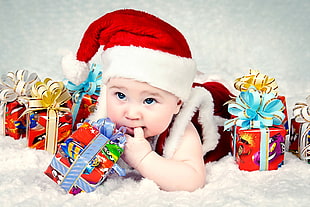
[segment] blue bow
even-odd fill
[[[118,145],[122,145],[126,142],[126,138],[124,135],[126,131],[126,128],[124,127],[120,127],[117,131],[116,127],[115,123],[114,123],[108,118],[102,118],[95,122],[92,122],[91,125],[95,128],[102,134],[108,138],[110,140],[116,143],[118,143]],[[87,119],[86,121],[88,121]]]
[[[225,126],[225,130],[233,126],[238,126],[242,129],[260,128],[269,127],[275,125],[281,125],[285,117],[284,112],[283,114],[284,106],[280,99],[277,99],[274,93],[263,93],[259,91],[253,86],[243,93],[242,91],[235,101],[235,102],[228,105],[228,112],[237,118],[226,121],[224,125]]]
[[[76,85],[70,81],[67,82],[66,86],[69,91],[74,91],[73,95],[72,93],[73,107],[72,111],[73,127],[75,124],[76,118],[83,96],[86,94],[99,96],[102,79],[102,68],[101,66],[96,64],[92,64],[90,68],[90,71],[87,78],[84,82],[79,85]]]

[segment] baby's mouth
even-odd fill
[[[128,127],[126,127],[126,134],[131,135],[129,136],[134,136],[134,128]]]
[[[138,127],[126,127],[126,134],[130,135],[130,136],[134,137],[134,129]],[[144,131],[145,127],[144,127],[139,127],[142,128]]]

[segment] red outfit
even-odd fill
[[[224,104],[228,101],[234,96],[225,86],[218,82],[207,82],[202,84],[198,83],[194,83],[192,87],[202,87],[209,91],[213,97],[214,107],[214,116],[218,116],[226,119],[230,119],[230,115],[227,110],[227,104]],[[219,142],[214,150],[208,151],[204,156],[205,163],[213,161],[216,161],[225,156],[232,150],[230,145],[231,141],[231,132],[225,131],[223,126],[218,126],[218,132],[220,136]],[[163,154],[163,148],[165,143],[165,139],[169,136],[169,128],[160,135],[157,141],[156,146],[156,152],[161,155]],[[198,121],[198,117],[199,111],[197,111],[192,118],[192,121],[197,130],[202,140],[202,136],[203,138],[202,131],[202,125]]]

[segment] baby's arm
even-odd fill
[[[130,165],[140,172],[142,176],[152,180],[163,190],[172,191],[178,191],[182,190],[187,191],[193,191],[205,185],[205,170],[201,145],[198,133],[192,124],[190,122],[186,130],[179,147],[173,157],[169,159],[162,157],[152,150],[146,140],[140,139],[142,130],[136,131],[135,129],[135,138],[131,138],[132,144],[128,146],[128,148],[133,147],[133,148],[140,144],[146,145],[143,147],[136,148],[135,153],[132,151],[136,156],[132,157],[125,152],[125,161]]]

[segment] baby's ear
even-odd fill
[[[182,105],[183,105],[183,101],[180,99],[178,99],[176,107],[176,110],[174,114],[178,114]]]

